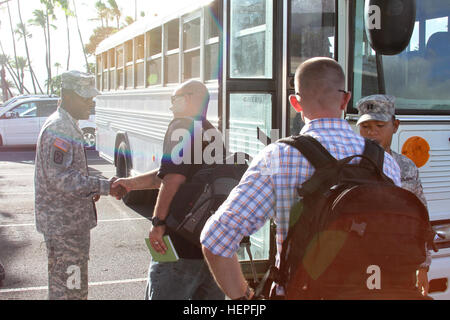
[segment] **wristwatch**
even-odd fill
[[[153,226],[156,227],[160,226],[164,226],[166,225],[166,221],[164,220],[162,220],[156,216],[151,219],[152,223]]]

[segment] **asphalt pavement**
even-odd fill
[[[5,269],[6,277],[0,288],[0,300],[40,300],[47,299],[47,255],[43,236],[36,231],[34,216],[34,169],[35,149],[0,149],[0,259]],[[149,220],[153,209],[147,205],[131,208],[110,197],[102,197],[97,204],[98,216],[98,225],[91,233],[91,243],[89,267],[89,300],[143,300],[150,257],[144,240],[148,235],[151,224]],[[99,157],[97,152],[88,150],[88,161],[90,174],[107,178],[114,176],[116,168]]]

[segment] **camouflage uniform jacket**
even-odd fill
[[[86,155],[84,149],[82,133],[76,121],[63,108],[58,108],[57,112],[51,115],[42,128],[37,145],[35,167],[35,216],[37,230],[49,237],[55,236],[76,235],[85,234],[97,225],[97,215],[93,199],[94,195],[108,195],[110,191],[110,185],[109,181],[95,177],[89,177]]]
[[[424,194],[422,185],[419,176],[419,171],[417,167],[412,160],[401,154],[392,151],[392,155],[395,160],[398,164],[400,168],[401,172],[401,178],[402,188],[412,192],[420,199],[425,206],[427,206],[427,202]]]
[[[419,171],[417,167],[412,160],[405,156],[392,151],[392,155],[395,160],[398,164],[400,168],[401,172],[401,178],[402,188],[412,192],[420,199],[423,204],[427,207],[427,202],[424,194],[422,185],[419,176]],[[420,266],[426,268],[430,266],[432,260],[430,251],[427,250],[427,257],[425,262]]]

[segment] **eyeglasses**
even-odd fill
[[[298,100],[296,101],[300,101],[300,93],[296,92],[298,93],[296,93],[292,95],[290,95],[290,97],[294,97]],[[340,89],[337,91],[345,94],[348,94],[349,92],[350,91],[346,91],[342,89]]]
[[[302,109],[300,105],[300,99],[301,101],[300,94],[301,93],[296,93],[289,96],[289,100],[293,108],[298,112],[300,112]],[[341,89],[337,91],[343,93],[345,94],[347,94],[350,92]]]
[[[185,93],[183,94],[175,95],[171,96],[171,103],[173,104],[174,102],[180,98],[181,98],[188,95],[193,95],[193,93]]]

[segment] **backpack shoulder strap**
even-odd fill
[[[385,151],[384,148],[374,141],[370,139],[365,139],[365,147],[363,155],[374,161],[380,170],[382,173],[383,171],[385,155]],[[361,161],[361,165],[366,166],[370,166],[370,165],[366,159],[362,159]]]
[[[335,164],[337,161],[328,151],[321,143],[311,136],[305,135],[301,135],[299,136],[295,136],[280,140],[278,142],[284,143],[296,148],[316,169],[322,168],[330,164]]]

